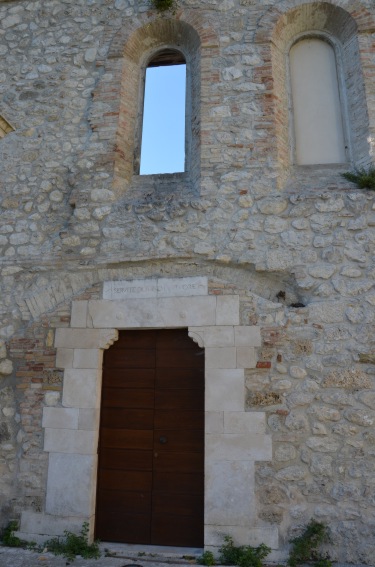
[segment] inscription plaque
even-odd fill
[[[166,278],[113,281],[104,282],[103,291],[103,299],[117,300],[121,299],[136,298],[176,297],[177,296],[200,296],[208,294],[208,281],[206,277],[189,277],[187,278]]]

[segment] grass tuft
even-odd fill
[[[373,166],[366,170],[365,168],[355,169],[355,172],[346,172],[342,174],[344,178],[356,184],[360,188],[366,189],[375,190],[375,167]]]

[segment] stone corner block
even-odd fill
[[[77,533],[81,530],[83,521],[88,521],[88,518],[82,516],[78,517],[62,517],[54,515],[34,512],[30,511],[22,511],[21,518],[19,536],[26,540],[44,543],[46,539],[46,536],[56,536],[63,535],[65,530],[71,531]]]
[[[260,327],[254,326],[234,326],[235,340],[235,345],[239,347],[241,346],[260,347],[262,343],[260,329]]]
[[[64,373],[64,382],[62,403],[64,407],[83,408],[100,408],[100,398],[101,390],[100,386],[101,382],[100,377],[100,373],[98,369],[67,369]]]
[[[206,369],[236,369],[236,351],[235,347],[209,347],[205,349],[205,363]]]
[[[71,328],[87,328],[87,317],[88,301],[83,300],[81,301],[73,301],[71,309]]]
[[[279,531],[277,526],[267,527],[257,527],[225,526],[218,527],[213,525],[205,525],[205,545],[216,547],[220,547],[223,542],[223,535],[231,535],[238,545],[246,545],[257,546],[263,543],[273,549],[277,550],[279,547]]]
[[[103,352],[101,349],[74,349],[73,356],[73,368],[90,369],[96,369],[101,368],[102,364],[102,360]]]
[[[118,336],[118,331],[114,329],[87,329],[65,328],[59,328],[56,330],[55,341],[55,348],[78,349],[90,349],[107,348],[117,340]]]
[[[78,427],[79,413],[78,409],[74,408],[48,407],[44,407],[43,410],[42,428],[59,429],[77,429]]]
[[[74,351],[73,349],[61,348],[57,348],[56,357],[56,367],[59,368],[72,368],[73,364],[73,355]]]
[[[88,430],[64,429],[56,429],[46,428],[44,438],[44,451],[49,452],[55,452],[69,454],[92,455],[96,453],[97,437],[97,432]]]
[[[50,453],[49,460],[46,503],[46,513],[64,518],[71,516],[77,516],[89,519],[94,514],[95,508],[96,475],[97,471],[97,455],[68,454],[60,453]]]
[[[216,307],[216,325],[239,325],[239,296],[235,295],[229,295],[227,296],[217,296],[216,299],[217,302]]]
[[[255,368],[257,363],[257,359],[255,353],[255,349],[252,347],[244,347],[240,346],[236,348],[237,354],[236,364],[237,368]]]

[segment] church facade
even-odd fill
[[[348,181],[342,173],[371,169],[374,158],[375,90],[375,7],[372,0],[337,0],[306,2],[299,0],[178,0],[174,9],[162,13],[146,0],[0,0],[0,314],[0,528],[17,519],[22,538],[39,541],[90,525],[90,536],[112,541],[218,549],[227,534],[238,544],[270,546],[270,561],[285,561],[289,543],[313,518],[328,525],[332,535],[331,557],[339,562],[372,565],[375,552],[375,193]],[[186,63],[185,169],[178,173],[139,174],[145,73],[150,64],[172,64],[177,61]]]

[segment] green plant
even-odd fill
[[[69,560],[73,560],[78,555],[79,555],[86,559],[91,558],[99,559],[100,555],[99,544],[98,540],[90,544],[88,542],[88,537],[89,527],[88,522],[84,522],[81,530],[78,535],[66,530],[64,533],[64,538],[62,539],[58,537],[52,539],[45,542],[45,546],[48,550],[56,555],[61,555]]]
[[[232,537],[227,535],[224,539],[225,542],[219,550],[220,554],[220,562],[225,565],[237,565],[241,567],[262,567],[262,561],[270,552],[272,550],[263,543],[256,547],[248,546],[235,546]]]
[[[356,184],[360,188],[366,188],[371,190],[375,190],[375,167],[372,166],[366,170],[365,168],[355,169],[355,172],[346,172],[342,174],[344,178]]]
[[[164,13],[170,11],[173,15],[176,11],[177,7],[177,0],[150,0],[151,6],[156,10],[159,12]]]
[[[30,542],[21,539],[14,535],[14,532],[19,528],[17,521],[11,521],[8,525],[3,531],[2,538],[2,542],[4,546],[11,547],[23,548],[28,549],[36,549],[37,546],[35,542]]]
[[[202,565],[210,566],[214,566],[216,564],[214,556],[212,552],[210,551],[204,551],[201,557],[198,559],[198,563]]]
[[[301,564],[306,562],[313,561],[317,567],[331,567],[332,563],[327,553],[324,557],[319,551],[318,548],[324,543],[330,541],[328,529],[324,524],[313,519],[312,519],[307,526],[304,532],[299,536],[291,540],[292,546],[287,564],[291,567],[296,567]]]
[[[19,538],[14,535],[14,531],[18,530],[18,523],[15,521],[11,521],[3,531],[2,540],[4,546],[13,547],[24,547],[25,542]]]

